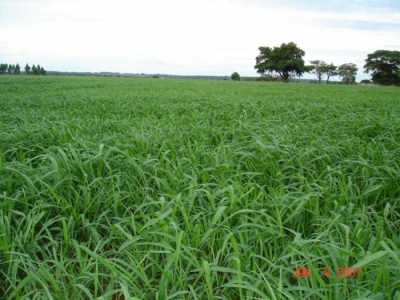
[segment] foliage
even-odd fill
[[[337,66],[333,65],[332,63],[328,65],[323,61],[317,60],[313,60],[315,61],[311,61],[312,73],[313,73],[317,76],[318,82],[320,85],[322,79],[325,74],[327,77],[326,83],[330,83],[329,82],[330,77],[338,75]]]
[[[270,74],[264,74],[258,77],[241,77],[241,81],[253,81],[270,82],[277,82],[281,81],[281,78],[278,76],[274,76]]]
[[[355,77],[357,73],[358,69],[356,65],[352,63],[345,63],[347,64],[342,64],[338,69],[338,75],[342,78],[342,82],[346,84],[348,84],[355,83],[356,77]]]
[[[400,176],[399,145],[400,122],[399,89],[379,87],[261,84],[251,82],[172,80],[46,76],[0,76],[0,246],[0,299],[75,299],[144,299],[398,299],[398,285],[400,278],[399,222]],[[337,278],[338,267],[356,266],[363,267],[362,278]],[[301,266],[312,268],[312,278],[292,278],[295,268]],[[322,274],[327,266],[331,272],[329,279]]]
[[[32,65],[31,74],[34,75],[38,75],[37,67],[34,65]]]
[[[378,50],[373,53],[367,55],[366,64],[364,65],[365,73],[371,73],[373,83],[386,85],[393,84],[400,85],[400,51]]]
[[[321,71],[324,75],[325,73],[327,77],[326,83],[328,83],[330,78],[330,77],[339,75],[338,71],[338,67],[331,63],[330,65],[326,64],[322,66],[321,67]]]
[[[7,72],[9,75],[14,73],[15,67],[15,66],[10,64],[9,63]]]
[[[371,80],[365,79],[363,80],[362,81],[361,79],[360,84],[371,84],[372,83]]]
[[[8,64],[0,64],[0,74],[5,74],[7,72],[8,68]]]
[[[304,62],[303,57],[305,53],[302,49],[298,48],[296,44],[292,42],[286,44],[283,43],[280,47],[276,47],[272,48],[268,47],[259,47],[260,54],[256,58],[256,63],[255,68],[259,74],[264,74],[265,72],[272,73],[277,73],[285,81],[283,82],[288,82],[290,76],[302,76],[303,73],[312,71],[312,67],[308,66],[305,66]]]
[[[319,85],[321,82],[321,80],[325,72],[324,73],[324,68],[326,65],[326,63],[322,61],[318,60],[313,60],[315,61],[310,61],[312,69],[312,73],[316,75],[318,80]]]
[[[20,67],[18,63],[16,65],[12,64],[0,64],[0,74],[16,75],[20,75]]]
[[[14,70],[14,75],[20,75],[20,71],[21,73],[20,69],[20,65],[17,63]]]
[[[25,69],[25,74],[28,75],[29,75],[31,71],[31,67],[27,64],[29,63],[27,63],[24,69]]]
[[[6,74],[6,73],[10,75],[21,75],[21,68],[19,64],[17,63],[16,65],[6,64],[0,64],[0,74]],[[33,65],[31,69],[27,63],[24,69],[25,69],[25,74],[27,75],[31,74],[36,75],[46,75],[46,70],[42,67]]]
[[[280,77],[269,74],[264,74],[257,78],[260,81],[265,81],[272,82],[279,81],[280,79]]]
[[[33,64],[31,69],[28,64],[26,64],[25,69],[26,76],[27,75],[31,74],[34,75],[47,75],[47,73],[45,69],[39,65],[36,66],[34,65]]]
[[[231,76],[232,80],[236,81],[240,81],[240,76],[237,72],[233,72]]]

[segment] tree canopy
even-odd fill
[[[5,74],[8,69],[8,64],[0,64],[0,74]]]
[[[346,84],[354,83],[356,78],[355,76],[356,76],[358,70],[357,66],[353,63],[345,63],[347,64],[342,64],[338,69],[338,75],[342,78],[342,82]]]
[[[319,85],[320,84],[322,79],[325,72],[323,71],[324,66],[326,66],[326,63],[322,61],[318,60],[313,60],[315,61],[310,61],[312,69],[312,73],[316,75],[318,80]]]
[[[259,47],[260,54],[256,58],[256,63],[255,68],[259,74],[270,73],[277,73],[285,82],[289,82],[289,77],[297,76],[301,77],[303,73],[312,71],[312,67],[306,66],[303,57],[305,53],[302,49],[298,48],[296,44],[292,42],[286,44],[283,43],[280,47],[276,47],[272,48],[268,47]]]
[[[27,63],[24,69],[25,69],[25,74],[28,75],[30,74],[31,67],[27,64],[29,63]]]
[[[10,75],[20,75],[21,73],[21,67],[18,62],[16,65],[12,64],[0,64],[0,74],[6,74],[6,73]],[[25,67],[24,66],[25,74],[27,75],[31,74],[36,75],[46,75],[46,70],[42,67],[33,65],[32,68],[27,63]]]
[[[337,76],[338,74],[338,67],[332,64],[325,64],[322,66],[321,67],[321,71],[324,75],[325,73],[327,77],[326,83],[328,83],[331,76]]]
[[[378,50],[373,53],[367,55],[366,64],[364,65],[365,73],[370,73],[371,71],[372,80],[374,83],[386,85],[393,84],[400,85],[400,51]]]
[[[241,80],[240,79],[240,75],[236,72],[234,72],[231,76],[232,80],[237,81]]]

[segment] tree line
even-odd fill
[[[5,75],[5,74],[14,75],[20,75],[21,73],[21,69],[18,63],[15,65],[9,64],[5,64],[1,63],[0,66],[0,74]],[[34,65],[33,64],[31,68],[28,63],[27,63],[24,69],[25,71],[25,75],[45,75],[47,74],[45,69],[38,64],[37,66]]]
[[[271,47],[259,47],[260,54],[256,58],[256,64],[254,67],[262,77],[266,73],[278,74],[284,82],[289,82],[289,79],[296,76],[301,76],[305,73],[314,73],[320,84],[323,76],[327,77],[326,83],[329,82],[330,77],[337,76],[341,78],[343,83],[349,84],[355,82],[358,69],[354,63],[346,63],[339,66],[332,64],[328,64],[320,60],[316,60],[310,61],[310,65],[306,65],[303,59],[305,52],[294,43],[292,42],[286,44],[283,43],[280,47],[269,48]],[[378,50],[373,53],[366,56],[364,68],[364,73],[371,73],[373,83],[385,85],[400,85],[400,51]]]

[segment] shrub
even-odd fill
[[[361,84],[372,84],[372,81],[371,80],[363,79],[365,80],[361,80],[360,83]]]

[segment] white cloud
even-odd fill
[[[365,9],[358,12],[334,11],[313,11],[304,6],[285,6],[288,1],[278,4],[274,1],[242,1],[238,0],[204,1],[179,0],[163,1],[140,1],[116,0],[112,1],[74,0],[65,1],[61,0],[11,1],[3,0],[0,4],[0,60],[6,62],[39,63],[49,70],[74,71],[102,71],[188,74],[229,75],[235,70],[243,76],[256,76],[254,66],[259,46],[274,46],[293,41],[306,52],[305,61],[318,59],[337,64],[355,62],[361,68],[367,54],[391,44],[392,50],[400,48],[400,13],[395,11]],[[381,21],[392,23],[392,28],[383,30],[384,26],[373,27]],[[357,29],[357,25],[362,24],[362,29]]]

